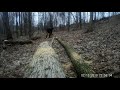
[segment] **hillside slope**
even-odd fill
[[[56,35],[57,36],[64,39],[67,42],[71,45],[73,45],[74,49],[85,58],[89,60],[91,60],[94,62],[91,65],[96,72],[97,73],[114,73],[120,71],[120,15],[116,16],[114,16],[108,19],[99,21],[95,23],[94,31],[89,33],[82,33],[85,31],[81,30],[73,31],[69,32],[65,31],[57,32]],[[61,51],[62,57],[65,55],[63,52],[64,51]],[[60,47],[59,49],[61,49]]]

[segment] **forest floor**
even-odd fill
[[[93,32],[85,33],[82,32],[85,30],[77,30],[68,32],[67,30],[65,31],[63,31],[53,32],[54,36],[56,36],[63,39],[70,45],[73,46],[77,53],[81,55],[85,60],[92,61],[92,63],[90,63],[90,65],[95,72],[99,74],[107,74],[111,73],[118,72],[120,71],[120,29],[120,21],[117,17],[118,20],[114,19],[116,18],[112,18],[109,20],[105,20],[95,23],[95,27]],[[41,35],[41,39],[40,39],[33,41],[33,44],[18,45],[10,46],[4,51],[1,52],[0,61],[0,78],[22,78],[24,74],[24,70],[26,65],[30,62],[39,44],[44,41],[51,41],[52,39],[53,38],[45,39],[45,34],[42,33]],[[54,49],[58,55],[60,59],[59,60],[64,69],[65,73],[68,78],[76,78],[76,74],[74,71],[74,69],[63,47],[55,40],[54,39],[53,46]],[[120,77],[119,73],[116,77]],[[114,24],[113,22],[114,20]]]

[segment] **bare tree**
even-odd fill
[[[82,29],[82,22],[81,19],[82,21],[81,16],[81,12],[79,12],[79,21],[80,29]]]
[[[78,21],[79,17],[78,19],[79,16],[77,11],[76,13],[76,22],[78,25]]]
[[[31,40],[32,32],[32,21],[31,23],[32,19],[32,12],[28,12],[28,18],[29,28],[28,26],[29,30],[28,34],[29,32],[29,37]]]
[[[40,29],[40,12],[38,12],[38,32]]]
[[[101,12],[101,18],[104,18],[104,12]]]
[[[89,31],[93,31],[93,12],[90,12],[90,24]]]
[[[89,32],[93,31],[93,12],[90,12],[90,16],[89,25],[87,30],[86,33]]]
[[[20,25],[21,37],[23,34],[23,22],[22,24],[23,18],[23,13],[21,11],[20,20]]]
[[[52,13],[49,13],[50,20],[49,21],[50,27],[53,27],[53,17]]]
[[[68,17],[67,26],[69,32],[70,26],[70,12],[68,12],[68,16],[67,19]]]
[[[3,34],[4,34],[3,26],[2,22],[3,24],[2,19],[2,13],[0,11],[0,33]]]
[[[3,16],[2,16],[4,28],[5,32],[6,30],[7,39],[13,39],[12,34],[10,30],[9,21],[8,12],[3,12]]]
[[[94,12],[94,21],[96,21],[96,12]]]
[[[9,19],[9,24],[11,32],[15,32],[14,31],[14,25],[15,13],[14,12],[10,12],[8,13]],[[13,34],[14,34],[15,33],[13,33]]]
[[[53,19],[54,23],[54,27],[57,27],[58,21],[57,17],[57,13],[55,13],[54,20]],[[65,21],[65,19],[63,20]],[[65,22],[63,23],[65,24]]]
[[[18,13],[16,11],[15,15],[16,13],[16,35],[18,38],[19,33],[18,35],[18,19],[17,21],[18,17]]]
[[[24,32],[26,36],[27,34],[28,22],[27,12],[24,12],[23,16],[24,22]]]

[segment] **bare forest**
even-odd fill
[[[120,78],[120,29],[120,12],[0,12],[0,78],[109,78],[111,77],[116,78]]]

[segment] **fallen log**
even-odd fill
[[[36,40],[42,38],[40,36],[38,37],[32,37],[31,40]]]
[[[59,59],[53,48],[51,47],[47,41],[42,43],[38,46],[37,50],[33,56],[32,60],[28,66],[26,68],[24,78],[65,78],[65,75],[61,65],[60,64],[58,60],[59,60]]]
[[[21,45],[26,44],[31,44],[33,42],[31,40],[21,41],[17,41],[9,40],[5,40],[4,43],[6,44],[10,44],[14,45],[19,44]]]
[[[74,49],[69,45],[61,40],[62,39],[55,38],[64,48],[66,51],[74,67],[78,77],[81,77],[81,74],[94,74],[95,73],[87,63],[86,64],[84,59],[83,61],[83,59],[80,55],[76,53]],[[86,77],[87,77],[87,76],[86,75]]]

